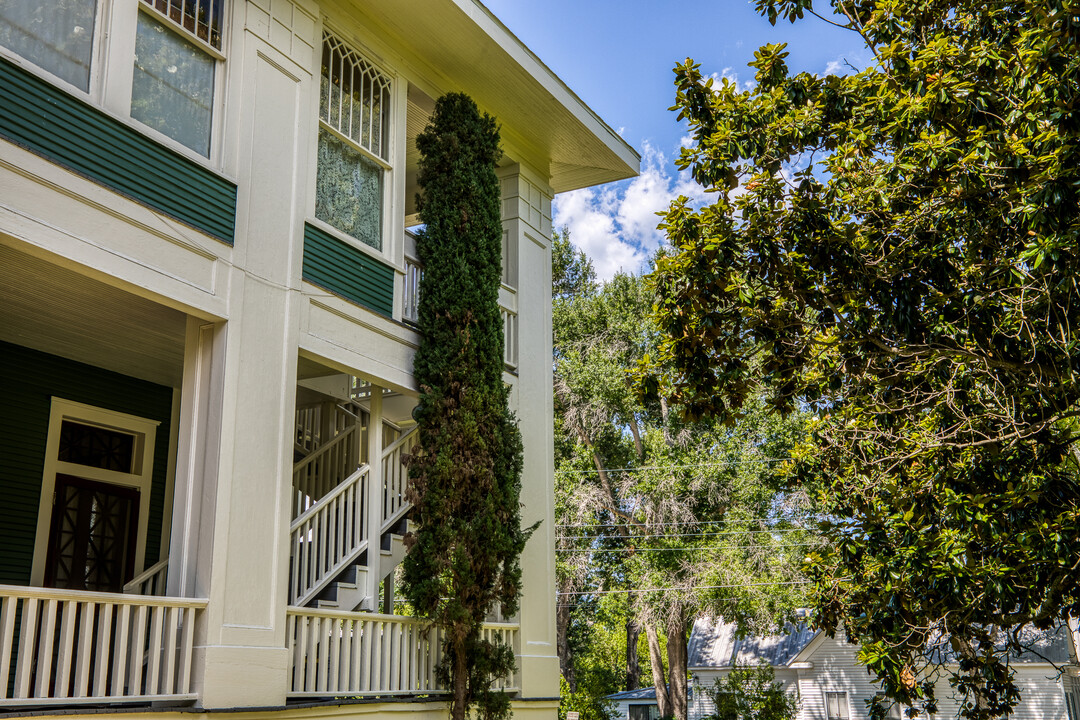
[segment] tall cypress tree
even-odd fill
[[[501,155],[497,123],[464,94],[450,94],[438,99],[430,125],[416,139],[420,153],[418,209],[425,228],[418,240],[418,255],[423,265],[418,322],[422,338],[413,366],[421,395],[414,416],[418,423],[419,447],[409,464],[410,496],[418,526],[404,562],[404,593],[419,615],[433,620],[446,630],[440,675],[451,687],[451,718],[462,720],[473,705],[481,717],[494,720],[510,716],[509,697],[489,689],[491,681],[514,671],[513,649],[481,639],[481,624],[497,602],[508,616],[517,612],[521,575],[519,556],[531,531],[521,529],[519,503],[522,448],[520,433],[507,405],[508,391],[503,382],[504,342],[498,296],[501,274],[501,235],[499,185],[494,166]]]

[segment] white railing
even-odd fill
[[[293,490],[293,503],[292,516],[295,518],[309,509],[317,502],[331,492],[355,472],[361,463],[361,433],[358,425],[352,425],[340,432],[332,439],[294,465],[292,486]]]
[[[402,321],[414,324],[418,323],[418,315],[420,291],[420,281],[423,274],[423,270],[418,260],[406,255],[404,261],[404,280],[402,286]]]
[[[339,573],[355,561],[368,545],[367,536],[365,502],[370,473],[370,466],[364,465],[342,483],[311,506],[292,522],[290,529],[291,565],[289,599],[291,605],[302,605],[308,602]]]
[[[409,453],[415,448],[418,438],[415,428],[400,437],[383,451],[382,462],[383,493],[382,532],[386,531],[411,508],[406,499],[406,493],[408,485],[408,473],[402,456]]]
[[[503,323],[504,337],[504,361],[506,366],[511,369],[516,368],[518,363],[517,326],[517,315],[506,308],[500,308]]]
[[[131,594],[153,596],[165,596],[169,558],[165,558],[141,573],[122,587],[123,594]]]
[[[287,695],[293,697],[435,694],[447,692],[436,680],[435,669],[442,658],[443,630],[419,618],[367,613],[350,613],[289,607],[286,630],[290,665],[290,688]],[[485,637],[498,637],[516,649],[518,626],[514,624],[484,625]],[[514,675],[496,683],[494,687],[510,692],[519,689]]]
[[[206,607],[207,600],[166,598],[0,585],[0,706],[30,706],[34,705],[196,699],[190,683],[195,615]]]

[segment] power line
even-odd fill
[[[763,544],[743,545],[724,545],[712,547],[643,548],[612,548],[608,549],[596,548],[556,548],[555,552],[569,553],[567,552],[590,553],[643,552],[704,552],[730,549],[779,548],[805,547],[819,544],[814,542],[770,545]]]
[[[726,535],[748,535],[768,533],[784,533],[802,531],[806,531],[806,528],[786,528],[782,529],[753,530],[739,531],[717,531],[702,533],[670,533],[634,535],[628,537],[637,539],[646,538],[650,539],[692,537],[710,537]],[[598,536],[583,536],[556,536],[556,541],[577,540],[596,540]]]
[[[635,593],[683,591],[709,589],[724,589],[754,587],[765,587],[811,584],[809,580],[789,581],[769,583],[745,583],[721,585],[703,586],[657,588],[610,590],[598,590],[567,592],[557,592],[557,596],[574,596],[589,595]]]
[[[732,524],[731,520],[720,520],[716,521],[676,521],[657,523],[645,523],[645,527],[664,526],[705,525],[717,525]],[[619,527],[621,523],[613,522],[608,523],[559,524],[554,527],[571,528],[610,527]],[[738,518],[742,521],[755,522],[776,522],[783,521],[794,522],[789,518],[756,518]],[[817,517],[823,517],[811,515],[801,519],[811,519]]]
[[[596,474],[602,472],[634,472],[650,470],[673,470],[712,467],[729,467],[733,465],[757,463],[785,462],[793,458],[748,458],[723,462],[676,465],[666,465],[644,466],[614,468],[594,469],[570,470],[556,470],[554,474]]]

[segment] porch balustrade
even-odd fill
[[[303,608],[289,608],[286,632],[290,662],[290,682],[289,697],[299,697],[439,694],[448,691],[436,681],[435,669],[442,658],[443,630],[418,618],[368,613],[351,613]],[[486,639],[502,642],[516,648],[518,628],[516,623],[484,624],[483,632]],[[492,687],[509,692],[517,691],[519,684],[515,675],[498,680]]]
[[[207,600],[154,597],[0,585],[0,688],[0,707],[132,701],[182,701],[195,699],[191,683],[193,636],[197,613],[205,609]]]

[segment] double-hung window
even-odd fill
[[[140,0],[137,4],[105,0],[1,0],[0,5],[0,46],[84,94],[86,99],[119,115],[126,115],[202,157],[210,158],[217,78],[221,61],[226,0]]]
[[[141,0],[142,12],[138,13],[135,41],[134,70],[131,93],[131,117],[205,157],[210,155],[216,68],[221,56],[224,0]]]
[[[850,716],[847,693],[845,692],[825,692],[825,698],[826,720],[849,720]]]
[[[318,146],[316,180],[315,217],[358,241],[379,251],[383,251],[383,221],[388,175],[390,171],[391,79],[362,55],[329,32],[324,32],[322,50]]]

